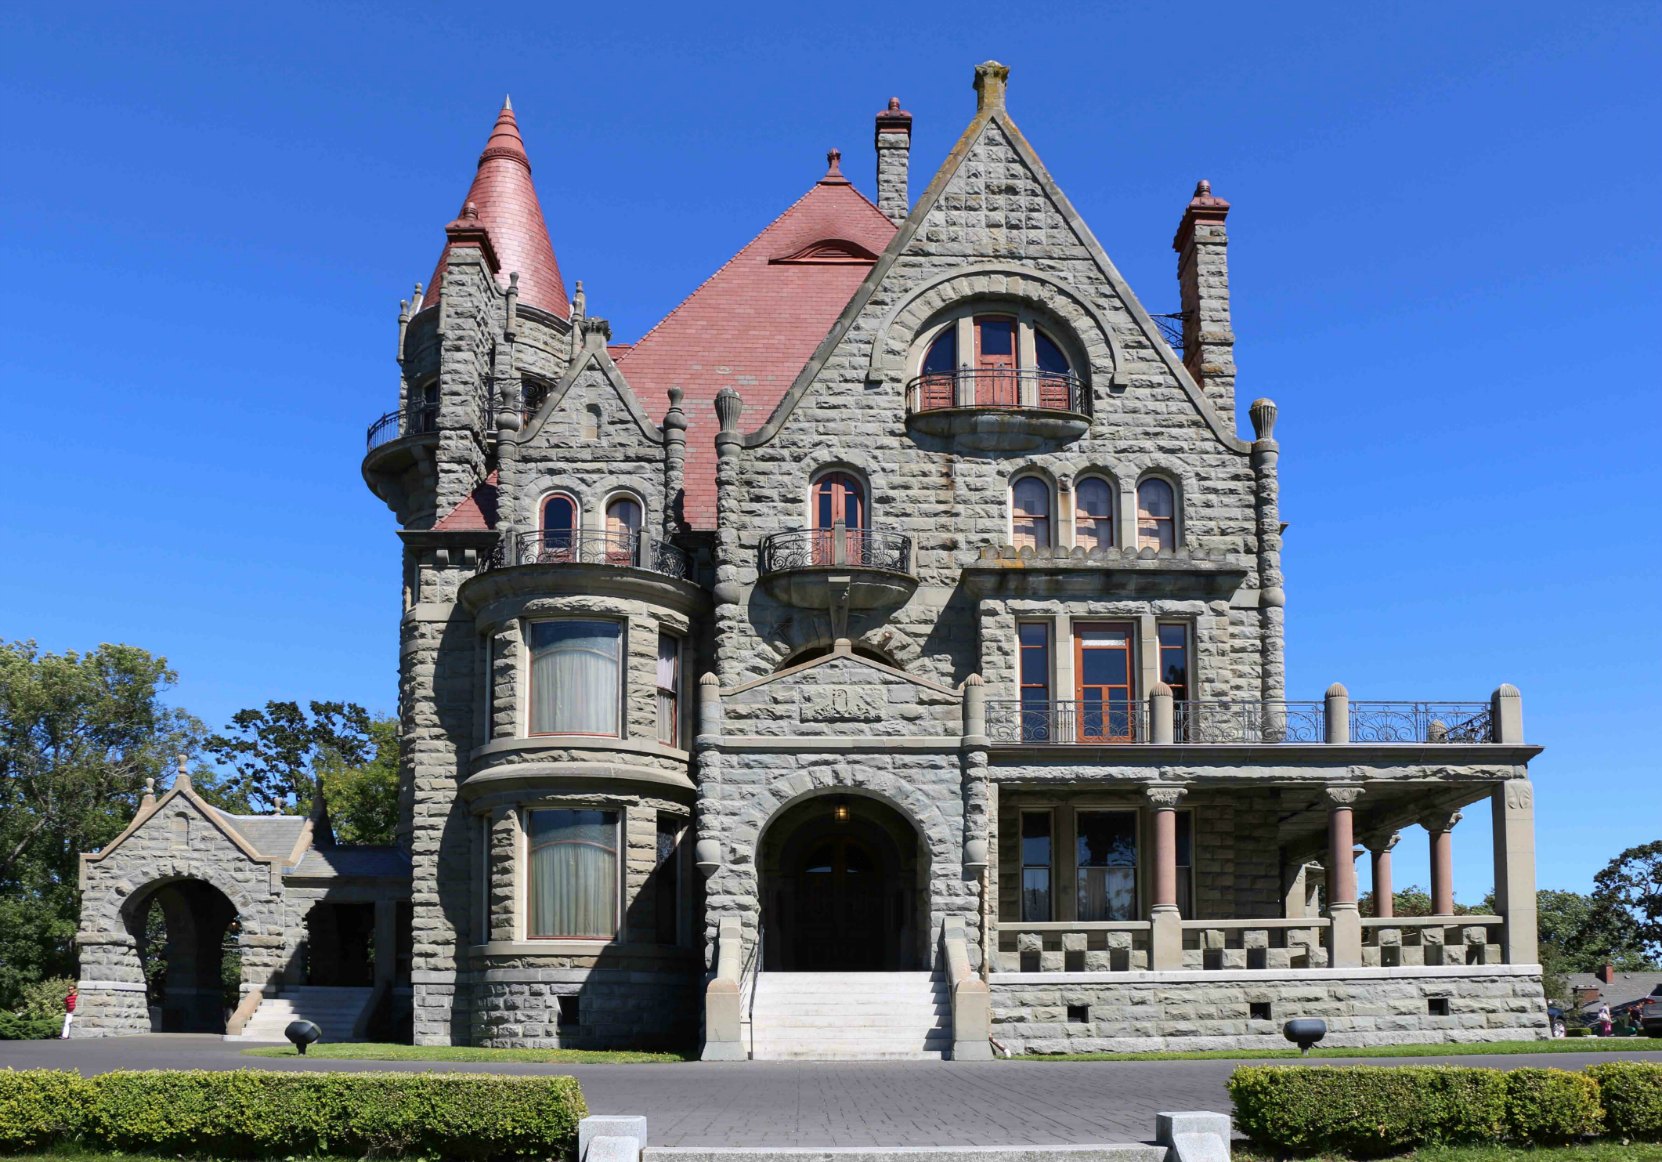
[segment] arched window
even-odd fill
[[[538,547],[538,560],[542,562],[568,562],[575,559],[579,529],[578,505],[570,495],[556,493],[544,499],[541,512],[541,534]]]
[[[1075,492],[1075,543],[1088,551],[1111,548],[1115,545],[1114,528],[1114,488],[1102,477],[1091,476],[1078,481]]]
[[[1049,484],[1038,476],[1029,475],[1018,478],[1013,484],[1011,490],[1012,524],[1012,543],[1016,548],[1029,547],[1036,549],[1047,549],[1053,546],[1051,492]]]
[[[1037,403],[1040,408],[1055,410],[1075,410],[1070,389],[1071,366],[1060,346],[1043,330],[1034,327],[1035,369]]]
[[[922,365],[917,406],[918,410],[937,410],[956,406],[958,358],[957,325],[952,323],[942,330],[927,351]]]
[[[638,501],[628,496],[619,496],[609,502],[606,511],[605,547],[607,562],[613,564],[632,564],[636,562],[642,522],[642,508]]]
[[[813,560],[816,565],[839,563],[856,564],[862,559],[867,527],[867,514],[864,490],[860,481],[847,471],[832,471],[820,476],[813,484]]]
[[[1173,486],[1163,478],[1151,477],[1138,484],[1138,549],[1146,547],[1161,551],[1174,550],[1176,543],[1176,506]]]

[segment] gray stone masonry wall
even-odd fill
[[[1030,983],[1027,977],[995,975],[990,983],[994,1040],[1013,1054],[1219,1048],[1286,1048],[1280,1026],[1292,1017],[1320,1017],[1330,1028],[1323,1045],[1340,1046],[1543,1039],[1548,1033],[1540,975],[1526,970],[1464,968],[1457,970],[1323,970],[1292,979],[1277,973],[1208,973],[1128,974],[1123,981],[1072,973],[1065,981]],[[1268,1003],[1270,1019],[1253,1020],[1250,1005]],[[1448,1016],[1430,1012],[1432,1000],[1447,1000]],[[1083,1020],[1070,1020],[1069,1007],[1085,1009]]]
[[[469,495],[486,474],[484,417],[494,382],[493,370],[497,343],[504,319],[499,292],[482,252],[475,248],[451,247],[440,302],[440,407],[438,420],[441,431],[434,513],[441,518]]]
[[[984,546],[1008,542],[1010,478],[1026,468],[1069,480],[1087,469],[1102,471],[1128,492],[1148,472],[1164,473],[1179,485],[1183,542],[1216,554],[1250,561],[1257,552],[1253,471],[1247,455],[1221,441],[1147,333],[1041,178],[1029,169],[998,122],[987,123],[952,179],[789,415],[767,441],[739,451],[723,482],[720,579],[739,588],[740,602],[719,607],[720,677],[729,688],[773,669],[785,655],[828,635],[825,616],[782,607],[754,588],[759,544],[768,533],[807,527],[810,478],[821,468],[846,467],[868,480],[871,526],[913,538],[920,584],[917,593],[886,621],[851,614],[849,631],[923,677],[954,686],[1004,644],[979,644],[975,610],[958,589],[959,569]],[[1073,335],[1072,346],[1097,353],[1088,367],[1094,421],[1080,440],[1027,454],[961,452],[934,438],[906,432],[905,385],[914,368],[902,358],[880,379],[867,381],[874,343],[890,343],[884,321],[920,289],[960,270],[989,266],[1012,273],[975,275],[942,299],[942,312],[971,303],[990,310],[1009,302],[1092,329],[1105,319],[1111,333]],[[1261,666],[1255,571],[1250,569],[1238,610],[1207,608],[1197,638],[1211,697],[1257,690]],[[1053,280],[1090,307],[1085,311],[1037,280]],[[1135,504],[1121,502],[1122,527]],[[1030,288],[1017,275],[1035,272]]]

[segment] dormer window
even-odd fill
[[[1061,340],[1025,313],[977,313],[953,319],[930,335],[918,365],[910,402],[913,413],[952,409],[1033,409],[1072,412],[1083,411],[1078,376]]]

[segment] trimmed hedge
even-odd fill
[[[1235,1106],[1237,1126],[1257,1143],[1300,1152],[1322,1149],[1368,1157],[1397,1152],[1417,1145],[1478,1143],[1496,1140],[1505,1132],[1507,1107],[1505,1074],[1495,1070],[1442,1066],[1258,1067],[1237,1068],[1227,1085]]]
[[[436,1155],[458,1159],[570,1158],[574,1151],[577,1123],[587,1112],[577,1080],[568,1076],[528,1077],[481,1074],[238,1071],[118,1071],[83,1080],[71,1073],[0,1071],[0,1150],[12,1152],[70,1139],[122,1150],[232,1158],[268,1158],[323,1153]]]
[[[1598,1083],[1604,1110],[1604,1128],[1608,1135],[1628,1139],[1662,1141],[1662,1064],[1647,1062],[1610,1062],[1589,1067],[1585,1072]]]
[[[0,1040],[28,1040],[57,1038],[62,1032],[62,1017],[41,1017],[0,1011]]]
[[[1508,1135],[1513,1141],[1534,1144],[1562,1144],[1600,1133],[1605,1113],[1600,1105],[1600,1085],[1593,1077],[1551,1068],[1519,1068],[1505,1073],[1507,1126]]]

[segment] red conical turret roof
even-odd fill
[[[531,176],[531,168],[510,102],[506,100],[479,160],[477,173],[463,202],[464,211],[469,202],[476,206],[479,223],[484,227],[500,263],[499,279],[505,286],[510,273],[519,273],[519,302],[569,318],[570,305]],[[439,259],[422,304],[423,308],[438,302],[449,246]]]

